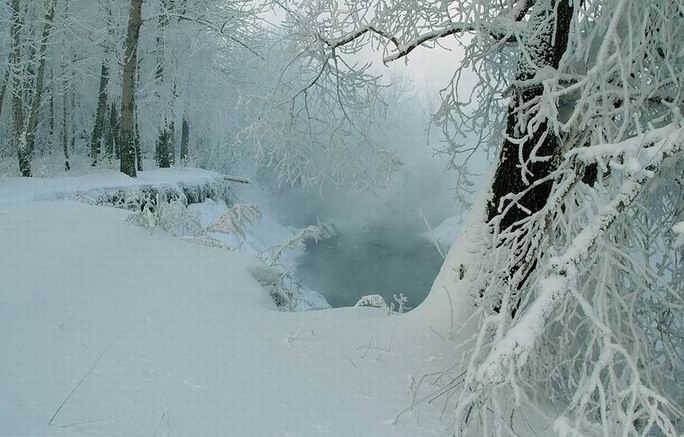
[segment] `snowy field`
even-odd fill
[[[3,180],[0,187],[0,436],[120,435],[139,436],[424,436],[440,434],[439,408],[427,407],[402,415],[395,425],[394,418],[411,403],[410,380],[448,365],[440,351],[449,352],[425,318],[426,311],[389,316],[377,309],[353,308],[292,313],[277,311],[268,295],[249,272],[262,262],[249,253],[212,248],[125,222],[128,211],[70,201],[38,200],[60,198],[56,193],[127,185],[131,179],[114,174],[79,178]],[[136,183],[170,183],[182,177],[182,171],[146,171]],[[194,171],[189,178],[201,178],[203,173]]]

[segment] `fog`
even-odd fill
[[[268,201],[268,209],[276,214],[279,221],[290,226],[302,227],[320,222],[331,223],[338,233],[332,238],[316,242],[309,242],[305,254],[298,259],[297,277],[307,286],[323,294],[332,306],[352,306],[364,295],[380,293],[388,303],[393,302],[393,294],[405,293],[410,307],[418,305],[426,296],[444,260],[435,245],[425,236],[430,228],[439,225],[443,220],[460,214],[460,208],[455,199],[455,184],[453,172],[448,170],[446,156],[435,151],[441,146],[437,130],[434,126],[429,134],[429,100],[432,96],[425,90],[414,93],[393,124],[386,126],[388,146],[403,163],[387,183],[367,190],[356,191],[330,185],[306,187],[274,186]]]

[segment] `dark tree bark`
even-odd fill
[[[0,87],[0,116],[2,115],[3,105],[8,83],[9,81],[10,74],[9,73],[9,67],[2,81],[2,85]]]
[[[105,145],[107,159],[111,159],[113,157],[120,160],[120,122],[115,103],[112,101],[110,108],[108,119],[106,126]]]
[[[64,155],[65,163],[65,171],[70,171],[69,146],[69,137],[68,100],[68,87],[65,87],[63,96],[62,129],[62,147]]]
[[[180,164],[183,166],[187,165],[188,160],[189,144],[190,127],[186,117],[183,117],[182,124],[181,133],[180,156]]]
[[[159,131],[157,142],[157,162],[158,166],[162,168],[166,168],[170,167],[169,152],[168,154],[169,133],[164,125]]]
[[[98,101],[90,146],[91,165],[96,166],[98,157],[103,145],[103,137],[106,119],[107,101],[107,91],[109,80],[109,69],[107,65],[107,52],[105,51],[101,68],[100,81],[99,86]]]
[[[557,167],[562,146],[562,141],[548,126],[546,122],[541,123],[537,129],[526,138],[520,131],[520,126],[524,125],[519,118],[523,108],[543,94],[543,85],[517,90],[508,109],[506,137],[500,149],[490,200],[487,207],[489,221],[499,217],[499,227],[501,231],[515,227],[516,223],[543,208],[548,200],[552,186],[552,180],[530,188],[536,182],[550,175]],[[533,78],[538,70],[545,67],[558,68],[559,63],[567,48],[568,38],[573,12],[572,2],[567,0],[537,0],[532,9],[530,19],[534,40],[524,42],[527,46],[527,55],[521,55],[518,66],[517,81],[525,81]],[[520,193],[529,188],[528,192],[502,216],[499,208],[503,198],[512,193]],[[529,171],[524,178],[521,171],[520,160],[527,161],[537,146],[536,155],[547,159],[529,163],[527,167]],[[533,264],[527,267],[527,272],[517,284],[510,284],[515,288],[520,289],[534,268]],[[511,279],[523,264],[514,266],[508,274]],[[524,258],[524,254],[517,254],[519,258]]]
[[[508,194],[521,192],[535,182],[547,176],[556,169],[558,162],[556,158],[561,148],[561,140],[550,130],[545,122],[528,138],[520,145],[510,139],[521,139],[519,109],[543,94],[543,85],[538,85],[516,93],[508,111],[506,134],[507,137],[501,147],[494,180],[492,186],[492,197],[488,205],[488,219],[491,220],[500,214],[498,208],[502,198]],[[573,14],[572,4],[567,0],[541,0],[533,10],[532,22],[536,22],[545,28],[536,36],[536,46],[530,51],[532,64],[523,54],[519,62],[519,71],[515,78],[517,82],[533,79],[538,69],[549,66],[557,69],[567,46],[570,22]],[[533,188],[518,202],[521,207],[514,207],[501,219],[500,228],[506,229],[532,213],[539,211],[546,204],[551,188],[551,183],[546,183]],[[520,163],[519,153],[522,152],[522,160],[528,160],[534,147],[541,143],[536,155],[548,157],[547,160],[530,163],[526,182],[519,167]],[[556,15],[552,22],[547,22],[555,11]]]
[[[121,109],[121,128],[120,171],[134,178],[136,175],[135,142],[135,122],[134,118],[135,104],[135,84],[137,61],[137,49],[141,24],[142,24],[141,13],[143,0],[131,0],[131,4],[130,8],[125,52],[124,57],[122,98]]]

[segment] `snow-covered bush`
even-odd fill
[[[357,307],[371,307],[380,309],[384,311],[388,316],[391,312],[391,309],[382,296],[377,294],[362,296],[354,306]]]
[[[353,307],[374,307],[383,310],[388,316],[394,313],[403,314],[411,308],[407,306],[408,299],[402,292],[398,296],[393,294],[393,297],[396,302],[396,307],[394,303],[387,303],[381,295],[375,294],[362,296]]]
[[[261,221],[261,213],[255,205],[245,205],[236,203],[205,229],[205,232],[221,232],[231,234],[240,239],[246,239],[246,227]]]
[[[297,231],[291,237],[279,244],[273,246],[260,254],[260,256],[272,265],[278,264],[283,253],[288,250],[305,248],[306,242],[311,240],[315,241],[332,237],[336,232],[333,225],[324,223],[319,223],[316,225],[311,225]]]
[[[149,229],[160,229],[175,235],[196,235],[201,229],[199,218],[188,210],[186,203],[178,195],[168,200],[164,192],[154,191],[138,191],[126,196],[122,201],[122,208],[137,210],[127,218],[128,222],[137,224]]]
[[[278,309],[283,310],[292,311],[295,306],[293,289],[297,289],[290,283],[294,279],[286,272],[277,270],[269,266],[264,265],[251,270],[253,276],[268,292],[274,303]]]

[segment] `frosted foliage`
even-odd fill
[[[336,57],[316,34],[316,20],[308,15],[300,15],[298,7],[289,12],[284,24],[285,36],[275,43],[275,51],[282,53],[283,60],[274,59],[272,68],[278,72],[268,93],[245,96],[240,107],[254,121],[241,135],[255,143],[260,161],[275,173],[280,184],[311,186],[329,185],[349,187],[360,190],[384,185],[401,163],[388,143],[386,133],[381,126],[385,120],[390,119],[401,122],[393,111],[395,90],[388,90],[380,77],[371,73],[368,65],[359,67]],[[306,14],[315,8],[314,2],[305,2],[300,12]]]
[[[128,192],[122,192],[122,198],[119,206],[125,209],[132,209],[136,211],[127,218],[127,222],[137,224],[151,230],[159,229],[178,236],[196,233],[202,228],[196,216],[188,211],[185,199],[179,196],[168,197],[166,193],[154,191],[136,190]]]
[[[395,314],[395,313],[402,314],[409,310],[408,299],[402,292],[398,295],[393,295],[394,302],[388,304],[382,296],[377,294],[365,295],[360,298],[355,305],[355,307],[371,307],[381,309],[388,315]]]
[[[454,381],[449,401],[456,414],[452,425],[460,434],[469,429],[495,426],[496,434],[515,435],[507,422],[523,404],[530,407],[549,399],[557,415],[549,417],[561,435],[681,435],[684,399],[684,275],[682,250],[678,249],[672,228],[684,215],[684,186],[665,184],[684,171],[683,152],[684,128],[673,124],[621,143],[580,148],[569,152],[553,176],[557,182],[546,207],[514,226],[491,236],[492,252],[484,256],[478,271],[471,271],[473,300],[477,302],[477,314],[473,315],[480,328],[462,345],[470,351],[465,374]],[[598,163],[600,176],[593,186],[580,181],[581,168]],[[530,275],[522,289],[515,286],[524,275]],[[520,266],[510,277],[508,266]],[[498,216],[491,225],[496,229]]]
[[[290,275],[285,272],[278,271],[271,267],[263,266],[250,270],[253,276],[268,292],[277,308],[281,310],[293,311],[295,305],[294,300],[294,294],[292,290],[298,290],[299,286]]]
[[[618,142],[644,131],[650,123],[661,124],[673,119],[681,102],[682,65],[684,61],[680,39],[683,31],[682,0],[657,0],[646,2],[639,0],[566,0],[574,6],[566,54],[557,69],[548,66],[540,68],[551,50],[539,41],[541,33],[554,31],[555,9],[554,0],[478,0],[458,1],[372,0],[354,1],[322,0],[295,2],[299,7],[289,9],[289,26],[300,56],[311,66],[313,79],[320,73],[319,88],[334,90],[349,83],[356,83],[370,89],[378,83],[365,64],[359,64],[356,57],[369,45],[380,50],[385,64],[403,58],[422,45],[434,45],[442,38],[455,38],[465,54],[450,82],[441,92],[442,104],[435,114],[435,121],[445,133],[444,151],[449,154],[461,188],[470,189],[468,165],[473,158],[480,159],[484,150],[490,157],[501,142],[504,120],[512,96],[539,87],[544,91],[517,111],[517,140],[535,132],[547,119],[552,131],[561,137],[568,148],[580,145]],[[365,101],[359,96],[347,96],[339,101],[355,108]],[[546,158],[533,153],[519,164],[523,170],[532,162]],[[474,75],[477,80],[472,84],[463,78]]]
[[[285,251],[293,249],[305,249],[307,241],[317,241],[321,239],[329,238],[333,236],[335,232],[334,228],[330,225],[322,223],[315,225],[311,225],[297,231],[290,237],[281,243],[274,246],[265,251],[262,255],[270,264],[278,264],[281,257]]]
[[[235,204],[230,208],[210,225],[207,230],[231,234],[241,239],[246,238],[245,230],[247,226],[257,223],[261,220],[261,213],[255,205],[245,204]]]
[[[391,307],[389,306],[381,295],[374,294],[372,295],[368,295],[361,297],[354,307],[371,307],[378,308],[384,311],[388,314],[392,313],[391,312]]]

